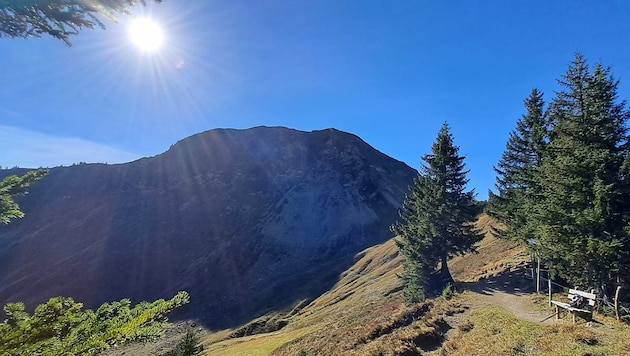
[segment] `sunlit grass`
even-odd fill
[[[328,292],[324,294],[311,303],[288,313],[285,317],[289,320],[289,324],[280,330],[275,332],[232,339],[228,338],[230,330],[210,335],[203,340],[209,355],[268,355],[277,350],[274,354],[285,355],[299,354],[300,350],[323,350],[327,349],[338,350],[342,349],[351,350],[359,340],[367,340],[372,332],[381,325],[386,325],[396,313],[404,313],[404,305],[396,292],[400,289],[400,283],[396,275],[400,270],[400,260],[397,254],[397,248],[393,241],[369,249],[357,256],[357,261],[353,267],[340,276],[339,282]]]
[[[598,325],[590,328],[583,324],[575,325],[562,323],[550,326],[520,320],[514,317],[504,309],[496,307],[487,307],[478,309],[472,312],[465,328],[458,330],[453,338],[445,344],[441,352],[442,355],[579,355],[627,355],[630,351],[630,328],[611,319],[606,321],[605,326]]]
[[[482,215],[477,224],[480,229],[484,232],[485,238],[477,244],[477,254],[471,254],[453,258],[449,263],[449,267],[455,279],[460,282],[476,282],[481,279],[493,277],[505,271],[506,268],[522,263],[530,259],[529,255],[524,247],[519,246],[515,243],[498,239],[494,237],[491,233],[493,226],[496,222],[486,215]]]
[[[270,355],[276,349],[289,342],[297,339],[317,329],[317,326],[309,328],[302,328],[295,330],[278,332],[251,336],[234,339],[229,339],[208,345],[205,349],[208,355],[226,356],[241,355],[259,356]]]
[[[386,243],[369,249],[359,255],[354,266],[343,274],[335,287],[289,317],[289,325],[276,332],[233,339],[226,339],[229,332],[211,335],[205,339],[206,349],[213,355],[297,355],[303,352],[320,355],[341,353],[350,355],[399,354],[417,349],[418,345],[428,347],[439,346],[444,331],[444,315],[462,312],[461,299],[446,301],[441,299],[413,306],[406,306],[399,294],[401,287],[397,274],[401,272],[400,260],[395,242],[391,240]],[[482,242],[480,255],[474,257],[491,255],[495,257],[505,255],[505,250],[493,240]],[[470,261],[461,258],[459,265],[464,269],[471,265]],[[456,270],[454,274],[457,279],[462,273]],[[521,252],[509,251],[509,255]]]

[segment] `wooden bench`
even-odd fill
[[[576,315],[586,320],[592,320],[593,310],[583,309],[571,306],[571,304],[557,301],[551,301],[552,304],[555,305],[556,311],[556,320],[560,319],[560,313],[561,309],[567,310],[567,312],[571,314],[573,318],[574,325],[576,321]],[[568,297],[570,301],[577,297],[582,297],[587,301],[589,306],[593,307],[595,306],[596,296],[595,294],[577,290],[570,288]]]

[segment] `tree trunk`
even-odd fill
[[[441,268],[440,273],[442,277],[443,282],[446,284],[454,284],[454,280],[448,268],[447,262],[448,258],[446,254],[445,254],[441,256]]]

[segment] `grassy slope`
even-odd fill
[[[549,355],[624,355],[630,348],[630,329],[611,320],[605,320],[606,327],[588,329],[583,326],[561,325],[547,326],[518,320],[503,309],[475,304],[475,293],[468,292],[449,301],[439,299],[412,306],[405,306],[400,296],[400,285],[396,275],[402,269],[394,240],[368,249],[360,254],[355,265],[341,276],[339,282],[328,292],[310,303],[304,302],[289,313],[265,316],[236,331],[242,334],[244,330],[262,326],[272,330],[281,322],[288,325],[277,331],[242,337],[230,337],[235,331],[229,330],[209,335],[203,341],[209,355],[385,355],[406,354],[411,355],[426,351],[447,355],[511,355],[520,353]],[[470,282],[497,275],[514,266],[529,259],[524,250],[504,241],[497,240],[488,235],[479,245],[479,253],[453,259],[449,265],[456,280]],[[447,322],[458,326],[444,345],[443,336],[449,328]],[[477,224],[487,232],[492,221],[483,216]],[[472,306],[474,310],[468,314],[467,309]]]
[[[280,331],[215,342],[228,336],[231,332],[224,332],[212,335],[205,339],[207,349],[211,355],[265,355],[277,348],[292,341],[301,340],[293,345],[304,344],[306,348],[313,349],[317,348],[326,349],[331,348],[346,349],[354,347],[355,340],[350,341],[345,334],[354,332],[356,327],[364,325],[374,318],[379,309],[397,308],[400,303],[396,293],[400,287],[396,275],[400,268],[400,263],[397,253],[397,248],[392,240],[384,244],[373,247],[363,252],[355,265],[341,276],[339,281],[332,290],[300,309],[296,308],[286,318],[290,323]],[[317,339],[325,335],[321,341],[327,345],[317,343]],[[348,341],[348,345],[342,344]]]
[[[516,319],[504,309],[494,307],[486,307],[472,311],[465,325],[460,327],[453,337],[444,344],[441,355],[568,355],[630,355],[630,328],[626,325],[619,324],[616,320],[599,316],[595,319],[604,324],[589,328],[584,324],[573,325],[565,322],[548,326]]]
[[[494,238],[490,233],[492,228],[493,220],[486,215],[482,215],[477,222],[477,226],[484,232],[486,236],[477,246],[479,254],[471,254],[453,258],[449,263],[449,269],[456,280],[460,282],[476,282],[482,279],[496,276],[512,266],[522,264],[529,260],[529,256],[524,249],[511,243]]]

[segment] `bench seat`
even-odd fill
[[[592,318],[593,312],[590,310],[572,307],[569,303],[565,303],[556,301],[551,301],[556,307],[556,320],[560,319],[560,310],[563,309],[572,315],[573,323],[576,324],[576,315],[590,321]]]

